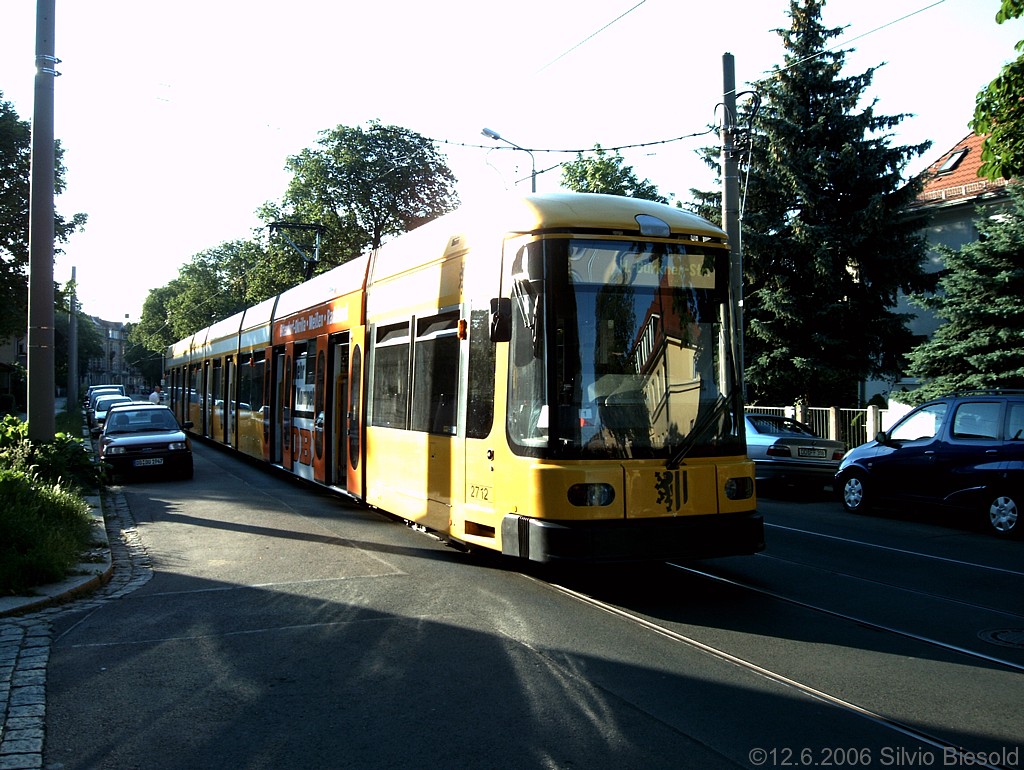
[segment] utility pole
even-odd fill
[[[743,266],[739,204],[739,174],[736,143],[736,93],[734,56],[726,52],[723,56],[723,96],[724,112],[721,129],[722,203],[722,221],[729,240],[730,250],[730,299],[733,330],[736,336],[736,387],[744,393],[743,370]]]
[[[67,401],[67,412],[72,413],[73,406],[78,398],[78,346],[77,323],[77,296],[76,267],[73,266],[71,276],[71,292],[69,300],[68,350]]]
[[[39,442],[52,442],[55,434],[54,294],[53,289],[55,157],[54,136],[54,79],[58,74],[55,69],[55,0],[37,0],[34,97],[34,110],[31,131],[31,164],[29,242],[28,367],[27,410],[29,439]]]

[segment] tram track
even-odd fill
[[[765,523],[766,529],[777,529],[817,538],[851,544],[883,551],[946,563],[1016,577],[1024,578],[1024,572],[947,557],[904,548],[899,548],[851,538],[837,536],[805,529],[770,523]]]
[[[764,553],[755,555],[759,560],[767,560],[811,569],[815,569],[853,580],[916,595],[922,597],[957,605],[965,608],[974,609],[1013,619],[1024,623],[1024,613],[1014,612],[999,608],[967,601],[938,593],[902,586],[889,582],[821,567],[809,561],[786,558]]]
[[[751,592],[843,621],[856,624],[862,627],[891,634],[949,652],[1024,673],[1024,665],[939,640],[920,634],[873,621],[857,616],[823,607],[764,588],[723,576],[710,571],[689,566],[669,563],[667,567],[721,584]],[[1001,611],[978,607],[987,611],[997,612]]]
[[[770,669],[754,661],[670,628],[643,616],[601,600],[575,589],[552,582],[545,582],[548,586],[565,596],[654,633],[747,671],[769,681],[794,690],[818,702],[837,708],[866,720],[877,726],[915,741],[928,748],[941,752],[943,757],[950,759],[946,764],[958,764],[999,770],[1009,770],[1009,765],[994,763],[978,757],[991,757],[991,753],[970,750],[895,718],[808,684],[788,675]],[[798,603],[805,608],[815,609],[850,622],[862,623],[856,619]],[[740,588],[753,589],[733,581],[727,581]],[[714,577],[694,570],[693,574],[704,577]],[[962,651],[947,647],[951,651],[966,654]],[[1004,661],[989,661],[1005,665]],[[1021,668],[1010,663],[1011,668]],[[668,565],[675,568],[679,565]]]

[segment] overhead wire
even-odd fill
[[[630,14],[648,1],[646,0],[639,0],[641,1],[579,42],[537,70],[537,74],[542,72],[588,42],[592,39]]]
[[[575,154],[579,155],[597,153],[597,146],[585,148],[565,148],[511,147],[487,145],[426,137],[422,137],[433,143],[469,149],[479,149],[512,151],[521,150],[534,153]],[[944,3],[947,0],[936,0],[928,5],[872,29],[854,37],[840,42],[825,51],[818,52],[793,63],[777,71],[783,72],[804,62],[850,44],[894,25]],[[684,140],[708,135],[718,131],[718,125],[713,125],[705,130],[690,133],[667,139],[605,147],[600,147],[601,152],[619,152],[623,150],[638,149],[661,145],[666,145]],[[645,4],[647,0],[639,2],[540,68],[537,72],[540,73],[582,46]],[[536,173],[542,173],[558,168],[561,164],[556,165]]]

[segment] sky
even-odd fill
[[[695,151],[716,141],[714,136],[696,136],[719,121],[723,89],[723,53],[733,54],[739,91],[784,61],[781,39],[775,30],[788,24],[789,0],[527,0],[490,4],[460,0],[380,0],[354,3],[326,0],[185,0],[162,4],[139,0],[56,0],[55,133],[65,150],[66,191],[55,200],[60,214],[87,213],[86,229],[73,235],[55,261],[54,280],[66,282],[75,266],[82,311],[110,321],[137,320],[149,291],[169,283],[194,254],[227,241],[252,238],[260,205],[281,199],[289,180],[285,160],[315,145],[319,132],[338,126],[365,126],[373,119],[433,138],[459,180],[458,193],[464,202],[509,190],[529,193],[531,156],[480,134],[485,126],[534,154],[539,192],[559,189],[559,163],[574,159],[576,150],[617,147],[639,178],[651,180],[663,195],[688,201],[690,188],[711,190],[715,181]],[[867,94],[881,114],[908,114],[892,138],[897,145],[933,141],[932,150],[906,168],[916,175],[968,134],[976,95],[1015,55],[1014,44],[1024,37],[1024,21],[994,22],[1000,0],[827,0],[822,23],[846,29],[835,44],[847,52],[845,75],[881,65]],[[0,91],[24,120],[32,120],[36,0],[0,0]]]

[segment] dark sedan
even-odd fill
[[[845,451],[844,443],[820,437],[808,426],[793,419],[780,415],[747,413],[746,418],[746,436],[748,457],[755,463],[756,478],[758,482],[776,482],[806,486],[821,490],[832,481]]]
[[[100,436],[98,452],[101,460],[108,464],[114,474],[126,475],[140,473],[155,473],[172,477],[190,479],[193,475],[193,459],[190,440],[169,408],[163,405],[147,403],[133,403],[113,406],[108,413],[106,423]],[[186,422],[184,427],[191,427],[191,423]]]

